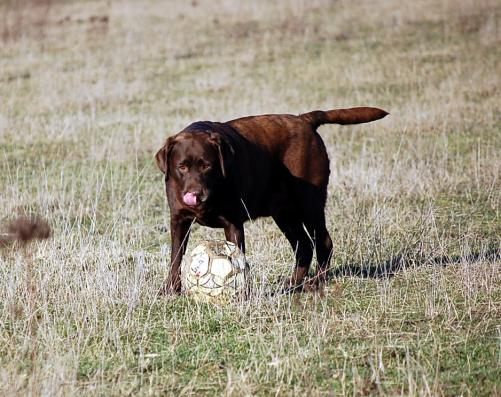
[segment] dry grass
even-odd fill
[[[50,220],[54,238],[31,245],[29,253],[9,248],[0,251],[0,394],[7,395],[252,395],[499,395],[501,374],[500,205],[501,180],[500,80],[501,9],[496,1],[315,1],[248,2],[199,0],[191,2],[49,2],[0,2],[3,40],[0,45],[0,216],[9,222],[17,213],[38,214]],[[271,283],[290,272],[293,254],[270,219],[247,224],[249,257],[255,282],[254,297],[246,303],[223,308],[194,304],[184,298],[166,299],[155,296],[168,266],[169,247],[164,230],[168,218],[160,173],[155,168],[152,155],[166,137],[195,120],[224,120],[248,114],[292,112],[361,105],[378,106],[390,111],[392,116],[371,125],[321,128],[329,150],[332,171],[327,212],[335,248],[333,278],[324,295],[270,296]],[[207,237],[222,237],[222,231],[196,228],[191,245]]]

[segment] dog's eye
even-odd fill
[[[188,171],[188,167],[186,165],[182,164],[178,166],[178,169],[179,171],[184,173],[184,172]]]
[[[211,165],[209,164],[202,164],[201,167],[202,170],[205,171],[209,170],[211,167]]]

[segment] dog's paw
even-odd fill
[[[305,292],[314,293],[318,293],[323,295],[326,283],[326,282],[315,277],[308,280],[303,283],[303,291]]]
[[[304,288],[304,283],[302,282],[298,282],[294,280],[291,278],[285,278],[277,282],[278,292],[280,294],[287,294],[298,293],[303,292]]]
[[[181,285],[176,286],[169,282],[165,282],[159,290],[158,293],[159,296],[166,296],[164,297],[173,296],[177,296],[181,295]]]
[[[284,279],[278,283],[280,294],[306,293],[323,293],[326,283],[323,278],[315,277],[310,278],[305,278],[300,281],[296,281],[291,278]]]

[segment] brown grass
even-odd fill
[[[19,26],[0,47],[0,219],[15,219],[18,214],[36,214],[50,221],[52,238],[0,250],[0,395],[12,395],[498,395],[500,374],[501,273],[499,269],[501,188],[500,73],[500,8],[496,1],[333,1],[322,0],[165,2],[150,0],[111,2],[83,1],[51,2],[47,14],[36,14],[32,6],[15,11],[12,3],[0,3],[0,32]],[[168,268],[168,218],[161,175],[155,167],[152,155],[167,137],[195,120],[223,120],[258,113],[302,113],[310,110],[363,105],[383,107],[392,114],[380,122],[358,126],[326,126],[319,129],[331,157],[331,177],[327,207],[328,228],[334,240],[333,279],[323,295],[272,296],[274,282],[291,273],[293,254],[277,227],[268,218],[248,223],[246,231],[254,289],[250,301],[221,308],[191,302],[185,298],[161,299],[156,294]],[[189,247],[206,238],[222,238],[222,231],[195,227]],[[24,221],[6,234],[10,236],[47,235]],[[31,22],[44,15],[43,32]]]

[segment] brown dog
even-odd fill
[[[301,286],[308,271],[315,247],[318,261],[315,283],[324,282],[332,251],[332,242],[325,225],[324,208],[326,201],[329,172],[329,159],[323,142],[316,130],[321,124],[353,124],[369,122],[385,117],[388,113],[378,108],[361,107],[357,108],[324,111],[315,111],[298,116],[290,115],[266,115],[245,117],[223,123],[213,122],[195,122],[177,134],[169,138],[156,155],[157,164],[165,175],[166,192],[171,214],[171,273],[165,285],[165,292],[179,292],[181,288],[180,277],[180,263],[186,249],[191,224],[195,221],[201,225],[224,228],[226,239],[238,245],[245,251],[244,232],[244,221],[271,215],[290,243],[295,252],[296,260],[295,270],[287,285],[294,288]]]

